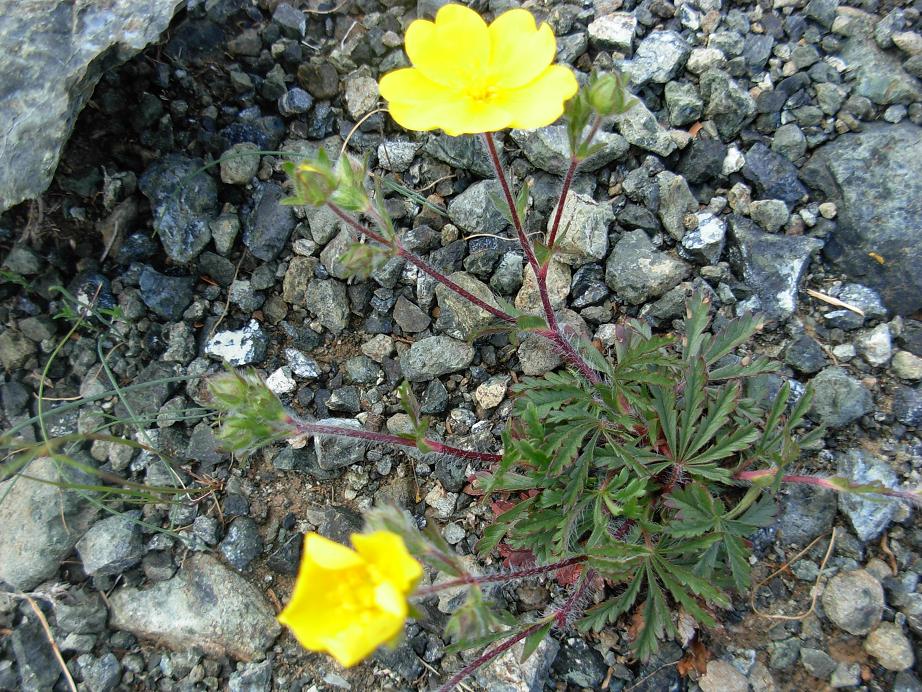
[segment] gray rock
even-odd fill
[[[836,494],[829,490],[802,485],[788,485],[781,494],[781,509],[778,515],[778,527],[785,545],[804,546],[830,529],[836,515]]]
[[[868,496],[856,493],[840,493],[839,498],[839,510],[847,516],[856,534],[861,541],[868,542],[877,538],[889,525],[899,505],[897,501],[877,495]],[[872,484],[894,489],[898,487],[898,481],[896,475],[885,460],[873,456],[861,449],[853,449],[840,456],[838,463],[838,474],[859,485]]]
[[[239,571],[243,571],[247,569],[252,561],[262,552],[263,542],[255,521],[248,517],[237,517],[231,523],[225,537],[218,546],[226,562]]]
[[[78,7],[65,1],[28,0],[9,7],[0,17],[0,44],[9,48],[0,59],[0,81],[4,86],[4,99],[0,108],[0,121],[5,123],[3,141],[4,165],[0,171],[0,213],[24,200],[36,197],[45,191],[52,179],[62,149],[69,137],[79,114],[104,72],[127,60],[159,37],[183,3],[179,0],[117,0],[83,3]]]
[[[334,238],[327,243],[320,255],[321,262],[331,276],[337,279],[345,281],[351,278],[352,273],[348,266],[343,262],[343,258],[356,241],[355,240],[352,233],[349,229],[343,228]]]
[[[442,312],[441,323],[444,318],[451,327],[448,331],[450,335],[460,339],[465,339],[477,333],[496,319],[487,311],[463,298],[440,283],[435,288],[437,301]],[[488,286],[473,276],[465,272],[454,272],[448,277],[461,287],[488,304],[497,307],[496,300]]]
[[[482,137],[454,137],[446,135],[432,135],[424,146],[424,151],[439,160],[482,177],[491,177],[496,174]],[[497,143],[497,149],[501,161],[503,161],[502,148]]]
[[[698,203],[691,191],[684,177],[667,171],[663,171],[656,175],[656,181],[658,185],[660,202],[659,211],[659,216],[665,230],[677,241],[681,241],[685,233],[685,216],[698,210]]]
[[[715,69],[710,69],[700,76],[699,89],[701,96],[707,104],[704,115],[714,123],[721,138],[726,141],[735,137],[751,119],[757,110],[754,99],[725,72]]]
[[[397,172],[404,172],[410,167],[416,154],[420,147],[419,143],[402,140],[387,140],[378,145],[377,154],[380,166],[386,170]]]
[[[447,208],[448,214],[453,223],[466,231],[472,232],[497,234],[507,227],[508,222],[496,204],[502,204],[504,199],[501,187],[498,181],[492,179],[476,182],[450,201]]]
[[[53,688],[60,675],[60,668],[44,630],[35,615],[30,610],[22,622],[14,629],[10,638],[12,652],[17,664],[20,684],[11,688],[28,692],[45,692]]]
[[[873,33],[876,17],[853,8],[848,8],[847,13],[843,13],[840,33],[846,36],[841,45],[840,54],[855,79],[854,93],[867,98],[878,105],[889,105],[898,103],[907,104],[922,99],[922,84],[902,69],[899,56],[888,53],[880,48],[874,40]]]
[[[642,102],[638,100],[628,111],[614,118],[614,122],[620,133],[630,144],[662,156],[669,156],[676,148],[676,144],[667,130],[660,125],[656,118]]]
[[[880,623],[884,605],[884,595],[882,585],[865,570],[860,569],[851,572],[841,573],[834,575],[827,584],[822,596],[822,604],[826,615],[835,625],[851,634],[858,635],[867,634]]]
[[[299,39],[303,38],[306,32],[307,24],[307,17],[305,13],[286,2],[283,2],[278,4],[273,13],[272,19],[274,24],[276,24],[287,37],[294,39]]]
[[[782,226],[788,222],[790,215],[787,204],[781,200],[774,199],[770,200],[755,200],[750,203],[750,217],[763,229],[771,233],[777,232]]]
[[[824,313],[824,317],[831,326],[847,330],[855,329],[862,326],[867,319],[875,320],[887,318],[887,310],[876,291],[860,284],[848,283],[831,290],[830,294],[848,304],[858,308],[863,312],[863,316],[846,309],[837,309]]]
[[[518,348],[517,354],[522,371],[526,376],[541,376],[559,367],[563,362],[558,348],[547,339],[532,333],[524,335]],[[590,333],[584,320],[576,313],[568,309],[558,310],[557,316],[561,327],[571,333],[588,340]]]
[[[675,127],[680,127],[692,123],[701,118],[703,112],[704,104],[695,85],[687,82],[670,81],[665,86],[664,93],[669,116],[669,124]]]
[[[251,319],[246,326],[236,330],[226,330],[215,333],[208,341],[205,346],[205,354],[234,366],[261,363],[265,356],[268,343],[268,336],[258,321]]]
[[[807,192],[798,177],[798,171],[788,159],[781,155],[774,152],[762,143],[755,143],[745,155],[745,164],[742,170],[743,176],[753,183],[759,196],[765,199],[777,199],[792,205],[797,203]]]
[[[364,460],[368,443],[360,439],[330,435],[314,436],[314,447],[318,466],[321,470],[330,471],[346,467]],[[315,424],[360,430],[364,429],[358,420],[344,418],[327,418],[318,420]]]
[[[28,361],[36,353],[36,345],[22,334],[10,328],[6,328],[0,335],[0,362],[8,372],[25,367]]]
[[[839,5],[839,0],[810,0],[807,5],[804,11],[807,16],[815,20],[827,29],[830,29],[836,17],[836,10]]]
[[[533,130],[511,130],[510,135],[532,164],[540,169],[556,175],[564,175],[570,164],[570,150],[565,126],[551,126]],[[593,144],[602,145],[600,149],[581,162],[579,169],[582,173],[594,171],[620,159],[627,151],[629,146],[626,140],[619,135],[599,130],[593,140]]]
[[[431,322],[431,318],[418,306],[401,295],[395,304],[393,310],[393,316],[395,321],[405,333],[418,333],[428,328]],[[439,289],[448,290],[441,284],[436,285],[436,295],[439,296]],[[456,272],[453,276],[460,274],[466,276],[470,276],[462,272]],[[471,309],[480,309],[471,305]],[[464,300],[465,303],[469,305],[468,301]]]
[[[545,282],[550,303],[553,309],[557,310],[565,306],[571,283],[572,273],[570,267],[557,259],[552,259],[545,278]],[[543,306],[535,275],[529,264],[524,270],[522,285],[515,298],[514,304],[517,309],[532,314],[543,314]]]
[[[256,176],[260,163],[260,156],[256,153],[260,148],[252,142],[241,142],[234,145],[221,155],[220,176],[223,183],[237,185],[247,185]],[[214,225],[212,225],[212,233],[214,236]]]
[[[343,365],[342,369],[346,381],[352,384],[369,385],[375,384],[382,375],[381,368],[369,357],[363,354],[348,359]]]
[[[597,202],[590,196],[577,193],[570,190],[568,194],[562,212],[555,247],[558,259],[566,264],[577,266],[604,259],[608,251],[608,230],[615,217],[610,204]],[[549,234],[556,211],[556,207],[548,219]]]
[[[811,409],[811,416],[824,425],[835,428],[843,427],[871,411],[874,405],[871,394],[861,383],[849,376],[842,367],[830,367],[817,374],[811,382],[815,392],[815,396]]]
[[[822,241],[811,237],[774,235],[761,231],[749,220],[737,215],[730,215],[730,236],[733,244],[730,253],[731,264],[755,295],[738,305],[738,310],[759,312],[770,320],[787,319],[796,309],[797,292],[800,280],[813,253],[822,247]]]
[[[313,104],[313,99],[309,93],[299,87],[295,87],[288,90],[284,95],[279,98],[277,103],[279,112],[283,117],[291,117],[306,113],[310,109]]]
[[[118,515],[109,516],[94,524],[76,544],[76,548],[87,574],[93,576],[117,575],[139,563],[144,551],[139,523],[140,511],[133,511]]]
[[[889,326],[885,323],[881,323],[874,328],[862,331],[857,334],[854,342],[858,351],[871,366],[883,366],[889,362],[892,354],[892,344]]]
[[[212,656],[230,656],[238,659],[249,660],[262,654],[272,643],[281,631],[272,608],[263,595],[246,580],[207,554],[194,554],[186,558],[176,576],[147,589],[121,588],[109,597],[111,609],[110,627],[125,630],[140,637],[152,639],[179,652],[196,646]]]
[[[24,245],[15,245],[10,249],[3,262],[2,267],[11,272],[25,276],[32,276],[40,273],[45,265],[45,261],[36,253],[30,248]]]
[[[401,368],[405,377],[412,382],[423,381],[446,374],[464,369],[472,362],[474,354],[473,348],[465,342],[442,336],[434,336],[423,339],[412,344],[411,348],[404,353],[400,360]]]
[[[808,673],[814,677],[825,681],[835,670],[838,662],[823,650],[806,647],[801,647],[800,652],[801,663]]]
[[[785,157],[792,162],[800,159],[806,153],[807,143],[803,132],[797,124],[793,123],[788,123],[778,128],[772,139],[771,150]]]
[[[522,283],[524,258],[520,252],[507,252],[501,259],[494,272],[490,280],[490,285],[494,290],[503,295],[509,295],[518,291]]]
[[[90,654],[80,655],[77,660],[83,678],[83,682],[88,692],[111,692],[116,689],[121,681],[122,667],[115,655],[110,652],[98,658]]]
[[[239,665],[236,671],[228,677],[228,692],[267,692],[271,691],[272,669],[273,661],[268,659],[257,663],[247,663]]]
[[[379,96],[378,83],[373,77],[354,73],[347,76],[345,80],[345,91],[344,96],[349,114],[354,119],[360,118],[374,108]]]
[[[562,644],[559,652],[553,663],[553,668],[558,677],[563,681],[577,688],[602,689],[601,684],[607,674],[608,668],[602,655],[581,638],[567,638]]]
[[[154,313],[167,320],[174,321],[181,319],[184,311],[192,303],[195,280],[193,277],[164,275],[145,265],[140,272],[139,280],[140,294],[143,301]]]
[[[645,37],[640,43],[632,60],[624,65],[629,75],[631,84],[639,87],[651,82],[658,84],[666,84],[675,77],[684,66],[692,48],[679,33],[672,31],[654,31]]]
[[[720,660],[712,660],[708,662],[705,675],[698,680],[702,692],[749,692],[749,683],[745,676],[731,664]]]
[[[913,426],[919,426],[922,422],[922,386],[917,386],[913,388],[906,386],[901,386],[896,389],[893,399],[893,413],[897,420],[906,425]]]
[[[878,290],[886,306],[896,314],[909,315],[922,308],[922,274],[918,270],[922,257],[922,229],[919,222],[922,217],[922,129],[907,122],[898,125],[870,124],[861,132],[844,135],[817,150],[804,170],[804,179],[822,191],[838,207],[837,224],[827,244],[825,256],[851,278]]]
[[[243,242],[254,256],[264,261],[272,261],[284,249],[297,222],[291,206],[281,205],[280,201],[287,196],[278,184],[271,182],[264,184],[259,188],[251,211],[245,218],[244,225]]]
[[[349,303],[345,285],[341,282],[334,279],[327,280],[313,280],[308,286],[306,294],[308,308],[317,318],[321,325],[328,329],[335,335],[339,334],[349,325]]]
[[[627,55],[631,55],[633,39],[637,28],[637,18],[630,12],[613,12],[600,16],[588,25],[588,33],[590,42],[593,46],[606,50],[616,50]]]
[[[644,231],[639,230],[624,233],[613,249],[606,264],[606,283],[618,296],[621,300],[633,305],[639,305],[662,295],[674,287],[690,274],[691,268],[684,262],[654,248],[651,241]]]
[[[823,349],[817,341],[808,335],[803,334],[791,342],[786,348],[784,354],[784,362],[799,372],[807,374],[812,374],[817,372],[827,365],[828,359]]]
[[[123,392],[115,408],[115,413],[119,418],[128,419],[136,417],[142,420],[146,420],[155,418],[160,408],[175,391],[177,386],[177,382],[162,382],[163,379],[178,375],[176,366],[154,361],[148,365],[135,376],[134,384],[147,385],[134,390]]]
[[[68,476],[67,469],[48,458],[38,458],[24,469],[28,475],[0,483],[0,495],[6,498],[0,505],[0,524],[5,528],[0,533],[0,579],[19,591],[29,591],[56,573],[60,564],[91,524],[97,512],[80,494],[51,484],[66,480],[90,482],[86,479]]]
[[[870,633],[865,641],[864,649],[875,658],[882,667],[890,671],[902,671],[911,668],[915,661],[913,646],[898,624],[887,622],[883,622],[874,630]]]
[[[217,186],[213,178],[203,171],[204,161],[179,154],[169,154],[151,165],[139,179],[139,188],[150,201],[153,215],[153,226],[168,256],[177,263],[186,263],[195,258],[211,239],[210,223],[217,214],[218,208]]]
[[[75,589],[70,591],[67,599],[59,599],[53,603],[56,626],[66,633],[91,634],[100,633],[105,630],[108,617],[108,610],[101,596],[97,593],[89,592]]]
[[[695,228],[686,232],[682,238],[679,253],[682,257],[704,264],[714,264],[719,260],[724,248],[726,232],[726,224],[723,219],[709,212],[700,212],[695,215],[697,224]]]

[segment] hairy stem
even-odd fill
[[[328,202],[327,206],[341,219],[347,223],[358,232],[372,240],[388,247],[393,247],[397,254],[430,276],[450,290],[505,322],[515,324],[515,318],[502,310],[484,301],[462,287],[434,268],[418,256],[404,248],[397,239],[393,244],[382,236],[361,223],[334,204]]]
[[[503,643],[484,653],[453,676],[446,684],[439,688],[438,692],[450,692],[469,675],[507,651],[520,641],[526,638],[546,625],[549,620],[545,619],[534,624],[507,639]],[[568,619],[575,609],[594,575],[593,570],[588,570],[581,578],[577,588],[560,609],[552,616],[557,626],[562,627],[566,626]]]
[[[417,590],[413,595],[419,597],[425,597],[446,589],[467,585],[481,585],[493,583],[500,583],[542,575],[585,561],[586,557],[578,556],[547,565],[534,567],[513,572],[482,576],[473,576],[469,575]]]
[[[517,211],[514,198],[496,149],[492,133],[484,133],[484,139],[494,168],[508,206],[513,225],[528,262],[533,271],[543,310],[550,329],[537,332],[555,343],[566,360],[578,368],[591,383],[596,384],[600,381],[599,377],[565,338],[558,323],[548,292],[545,274],[538,263]]]
[[[285,422],[292,425],[298,433],[310,435],[326,435],[367,440],[372,442],[417,448],[417,440],[388,434],[365,430],[348,428],[344,426],[313,424],[290,418]],[[466,450],[425,438],[424,443],[430,447],[433,451],[460,458],[493,463],[500,461],[503,457],[497,454]]]
[[[553,250],[559,229],[563,208],[577,168],[581,162],[581,159],[577,157],[576,153],[571,153],[570,163],[565,175],[560,194],[554,219],[552,224],[547,243],[548,249]],[[584,144],[591,144],[602,122],[601,117],[596,116]],[[550,263],[551,253],[541,268],[542,276],[546,276],[547,270]]]
[[[908,490],[893,489],[878,485],[868,485],[856,484],[845,478],[835,477],[830,478],[806,475],[781,475],[781,482],[786,483],[806,485],[825,488],[837,492],[850,492],[864,494],[873,494],[902,499],[918,506],[922,506],[922,494]],[[767,478],[774,478],[780,471],[774,467],[767,469],[739,472],[733,477],[738,480],[752,482]]]
[[[503,654],[516,644],[544,626],[546,622],[539,622],[532,625],[513,636],[494,648],[487,651],[470,663],[457,673],[447,682],[443,686],[439,688],[437,692],[451,692],[462,681],[479,668]]]

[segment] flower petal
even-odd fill
[[[368,563],[369,567],[401,594],[408,595],[423,575],[422,565],[410,555],[400,535],[386,531],[378,531],[368,534],[352,534],[351,540],[359,555]]]
[[[476,12],[462,5],[450,4],[442,7],[436,15],[434,23],[424,20],[415,20],[408,28],[405,38],[405,49],[412,64],[434,82],[462,90],[473,82],[479,82],[485,73],[490,57],[490,36],[485,22]]]
[[[343,666],[350,667],[367,657],[379,646],[394,640],[402,632],[405,617],[398,617],[382,610],[370,610],[364,612],[326,639],[323,649],[329,653]]]
[[[551,65],[536,80],[518,89],[502,91],[492,100],[500,107],[512,115],[512,120],[508,126],[524,129],[535,129],[551,124],[563,114],[565,101],[575,95],[578,89],[578,84],[572,70],[562,65]]]
[[[489,83],[498,89],[507,89],[518,88],[535,80],[552,62],[556,53],[556,39],[550,26],[544,22],[537,28],[534,16],[528,11],[521,9],[513,9],[502,14],[489,25],[491,52],[489,71]]]
[[[363,565],[363,561],[359,554],[349,548],[315,533],[310,533],[305,536],[302,559],[302,567],[309,562],[327,570],[338,570]]]
[[[414,68],[404,68],[384,75],[380,80],[379,89],[383,97],[389,101],[388,110],[395,121],[406,129],[421,131],[440,129],[453,136],[499,130],[509,126],[512,117],[509,112],[491,102],[474,100],[463,94],[429,80],[421,71]]]

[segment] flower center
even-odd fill
[[[481,103],[489,101],[495,97],[499,90],[494,85],[481,83],[482,84],[471,85],[466,91],[467,96],[473,100]]]

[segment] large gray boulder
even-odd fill
[[[906,122],[898,125],[869,123],[862,132],[846,134],[819,148],[800,174],[808,184],[820,190],[838,206],[837,225],[824,250],[825,256],[854,281],[876,288],[888,309],[898,314],[909,315],[922,308],[922,274],[918,271],[922,259],[922,128]]]
[[[0,150],[4,164],[0,169],[0,213],[24,200],[38,196],[48,187],[56,168],[61,151],[71,132],[76,119],[104,71],[136,54],[164,31],[183,0],[84,0],[76,3],[71,0],[0,0],[0,124]]]

